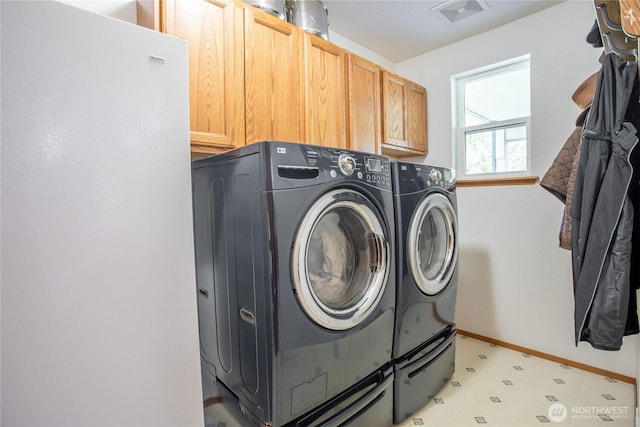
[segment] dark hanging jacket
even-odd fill
[[[634,216],[634,202],[630,196],[636,193],[637,173],[633,167],[635,157],[634,150],[638,142],[635,124],[628,120],[628,107],[633,92],[637,99],[637,64],[624,61],[614,54],[610,54],[605,58],[598,80],[593,102],[584,126],[571,208],[572,224],[572,260],[575,306],[575,341],[587,341],[595,348],[607,350],[617,350],[622,346],[622,336],[638,332],[635,288],[631,282],[631,275],[634,224],[640,216],[640,211]]]

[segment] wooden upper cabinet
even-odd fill
[[[245,71],[244,75],[245,91],[245,118],[246,142],[250,143],[262,140],[277,140],[295,142],[303,142],[304,134],[303,122],[304,118],[300,103],[302,98],[300,57],[302,53],[302,34],[301,30],[267,13],[258,10],[245,4],[244,8],[244,33]]]
[[[383,132],[382,151],[394,156],[413,155],[427,155],[427,130],[426,89],[401,77],[387,71],[383,69],[382,76],[382,100]]]
[[[354,54],[348,54],[348,100],[347,105],[348,113],[347,117],[348,131],[348,148],[354,150],[380,154],[381,150],[380,144],[381,140],[380,100],[381,93],[381,67]]]
[[[162,2],[159,16],[160,30],[167,33],[186,40],[188,45],[190,121],[192,151],[213,153],[243,145],[245,141],[244,118],[242,33],[235,30],[238,25],[242,25],[242,15],[238,16],[232,0],[167,0]]]
[[[426,155],[428,151],[427,138],[428,131],[427,112],[427,93],[425,88],[412,82],[408,82],[407,87],[407,100],[408,104],[407,111],[407,133],[408,141],[407,148],[421,154]]]
[[[304,143],[398,156],[427,154],[427,94],[424,88],[390,72],[315,35],[306,32],[262,10],[235,0],[137,0],[138,24],[184,39],[188,42],[190,122],[191,151],[195,153],[217,153],[262,140],[277,140]]]
[[[304,80],[305,84],[304,101],[306,138],[305,142],[309,144],[341,148],[347,148],[347,133],[345,124],[346,116],[346,52],[341,48],[317,36],[304,32]]]
[[[383,124],[383,131],[384,135],[383,144],[392,145],[398,147],[407,147],[406,119],[406,109],[407,105],[406,96],[406,83],[404,79],[385,70],[382,71],[382,98]]]

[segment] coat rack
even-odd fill
[[[640,33],[640,21],[640,6],[636,0],[594,0],[598,25],[603,43],[605,53],[614,53],[623,58],[630,61],[638,61],[638,36],[631,32],[627,32],[626,27],[637,33]]]

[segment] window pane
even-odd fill
[[[466,155],[466,163],[465,170],[466,174],[473,174],[490,173],[494,171],[493,156],[492,132],[478,132],[474,133],[466,133],[466,145],[465,149]]]
[[[527,166],[527,151],[526,126],[520,125],[509,127],[497,128],[465,133],[465,174],[477,174],[505,172],[525,171]]]
[[[530,71],[527,67],[464,83],[464,98],[465,102],[464,127],[472,126],[486,123],[513,119],[519,117],[525,117],[530,115],[530,87],[529,83]]]

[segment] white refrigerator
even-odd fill
[[[0,356],[0,425],[18,426],[197,426],[203,423],[194,263],[190,169],[187,58],[187,42],[58,2],[4,1],[0,1],[1,59],[1,123]]]

